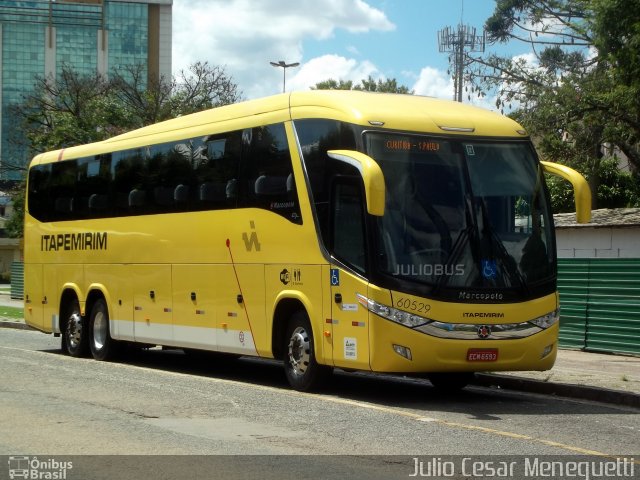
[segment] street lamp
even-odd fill
[[[283,60],[278,61],[280,62],[270,62],[271,65],[278,68],[283,68],[283,93],[285,92],[286,82],[286,69],[292,67],[296,67],[300,65],[299,62],[296,62],[288,64]]]

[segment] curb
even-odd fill
[[[619,405],[636,408],[640,408],[640,394],[590,386],[559,383],[547,382],[519,377],[508,376],[497,374],[477,373],[474,384],[485,387],[495,387],[532,393],[538,393],[546,395],[559,396],[576,399],[593,401]]]
[[[23,330],[36,330],[24,323],[25,322],[6,320],[0,319],[0,328],[9,328]]]

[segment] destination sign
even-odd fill
[[[437,152],[440,150],[441,146],[439,142],[430,140],[418,140],[394,139],[389,139],[384,142],[384,146],[387,151],[402,152],[411,152],[426,153]]]

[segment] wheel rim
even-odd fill
[[[298,376],[303,376],[308,367],[310,360],[310,348],[309,337],[305,329],[301,327],[297,327],[293,332],[289,341],[288,352],[289,363],[294,374]]]
[[[94,346],[96,350],[101,350],[104,346],[106,342],[107,336],[107,325],[106,316],[103,311],[98,311],[94,317],[93,322],[93,340]]]
[[[68,318],[67,331],[67,337],[69,341],[70,346],[75,349],[80,345],[82,336],[82,324],[81,317],[78,311],[74,311]]]

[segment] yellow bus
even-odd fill
[[[436,387],[459,388],[469,382],[474,371],[541,370],[552,368],[557,352],[559,302],[556,287],[556,255],[552,216],[543,171],[561,175],[574,185],[578,221],[589,221],[591,193],[582,176],[566,167],[538,160],[527,133],[515,122],[497,114],[458,103],[417,96],[346,91],[313,91],[290,93],[221,107],[149,126],[100,142],[36,155],[29,167],[25,219],[25,318],[30,326],[62,337],[62,348],[71,355],[110,360],[124,343],[132,343],[281,359],[290,385],[297,390],[315,389],[332,369],[426,374]]]

